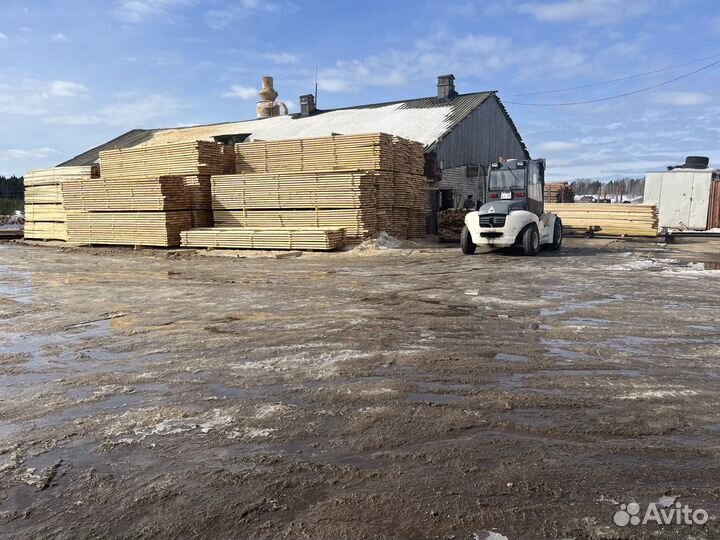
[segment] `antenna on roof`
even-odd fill
[[[317,107],[318,97],[318,66],[316,63],[315,78],[315,104]]]

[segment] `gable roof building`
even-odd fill
[[[301,113],[242,121],[166,129],[135,129],[64,162],[60,166],[91,165],[99,160],[99,151],[137,146],[201,140],[216,140],[224,142],[240,142],[258,140],[275,140],[327,136],[334,134],[355,134],[383,132],[418,141],[425,146],[427,175],[438,189],[452,190],[453,205],[459,206],[469,193],[476,197],[481,194],[482,181],[488,165],[500,157],[528,159],[529,153],[512,119],[494,91],[459,94],[455,91],[454,76],[446,75],[438,78],[437,96],[364,105],[328,110],[316,110],[313,95],[301,96]]]

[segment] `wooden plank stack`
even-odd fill
[[[565,182],[559,182],[557,183],[546,183],[544,187],[544,203],[573,203],[575,195],[569,183]]]
[[[191,211],[152,212],[90,212],[68,211],[67,229],[69,242],[79,244],[139,245],[148,246],[176,246],[180,244],[180,233],[191,228],[192,224]]]
[[[70,181],[88,180],[98,175],[98,167],[88,166],[86,167],[60,167],[30,171],[26,173],[24,178],[25,192],[25,222],[24,235],[25,239],[44,240],[67,240],[66,213],[63,201],[61,186]]]
[[[273,228],[216,227],[196,229],[181,232],[183,246],[194,247],[206,247],[248,249],[288,250],[323,250],[327,251],[337,249],[345,244],[345,231],[341,228],[291,228],[287,227]]]
[[[602,235],[617,236],[656,236],[658,232],[658,217],[656,205],[608,204],[572,204],[545,204],[545,211],[558,214],[562,219],[564,231],[570,234],[574,233],[579,234],[594,232]]]
[[[345,228],[348,240],[358,241],[384,230],[400,238],[425,236],[427,182],[424,176],[424,152],[420,143],[381,133],[362,135],[336,136],[294,140],[241,143],[235,146],[237,174],[212,177],[214,221],[219,226],[257,226],[336,227]]]
[[[67,182],[61,185],[67,211],[68,242],[78,244],[143,245],[150,246],[177,246],[180,242],[180,231],[192,228],[191,199],[183,176],[161,176],[157,178],[138,178],[127,180],[101,178],[92,180]]]
[[[209,141],[192,141],[170,144],[141,146],[125,149],[101,151],[100,156],[102,178],[109,180],[127,180],[149,178],[164,176],[208,176],[233,172],[234,152],[233,148]]]

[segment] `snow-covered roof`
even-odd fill
[[[135,147],[143,145],[200,140],[211,140],[215,137],[226,135],[248,135],[247,140],[276,140],[325,136],[336,134],[355,134],[383,132],[422,142],[429,151],[448,133],[473,111],[490,97],[495,96],[494,92],[478,92],[458,95],[450,99],[433,97],[374,104],[316,112],[309,116],[294,115],[216,124],[164,129],[134,130],[65,162],[60,166],[88,165],[97,162],[101,150]],[[508,121],[515,128],[508,115]]]

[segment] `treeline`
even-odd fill
[[[10,215],[18,210],[22,210],[24,206],[24,196],[23,177],[10,176],[10,177],[0,176],[0,215]]]
[[[644,192],[645,178],[633,178],[627,177],[607,182],[602,182],[597,180],[587,179],[578,179],[570,183],[575,195],[594,195],[611,198],[622,196],[635,197],[642,196]]]

